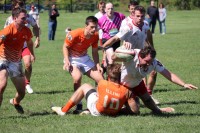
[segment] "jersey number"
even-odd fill
[[[109,104],[109,108],[112,109],[118,110],[119,106],[119,99],[113,98],[111,98],[110,103],[106,103],[108,102],[108,96],[107,94],[104,98],[104,105],[103,105],[106,109],[107,105],[108,104]]]

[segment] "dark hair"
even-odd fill
[[[23,7],[25,4],[24,0],[13,0],[12,3],[12,9],[13,7],[13,10],[18,3],[19,7]]]
[[[115,82],[120,83],[121,69],[121,64],[113,63],[115,64],[112,64],[108,65],[107,70],[108,77],[110,80],[111,81]]]
[[[107,4],[103,1],[99,1],[97,5],[97,8],[99,8],[99,5],[102,5],[105,4],[103,5]]]
[[[85,24],[88,25],[90,23],[88,22],[93,22],[97,24],[98,23],[98,19],[96,17],[92,16],[88,16],[86,19]]]
[[[136,7],[135,5],[134,12],[137,11],[139,11],[143,14],[147,13],[146,12],[145,8],[143,6],[137,5]]]
[[[18,8],[14,8],[12,11],[12,17],[18,17],[20,13],[27,13],[27,12],[24,8],[16,7]]]
[[[128,8],[130,8],[130,6],[136,6],[140,4],[136,1],[130,1],[129,5],[128,3]]]
[[[154,48],[150,45],[147,46],[147,45],[142,49],[141,50],[139,53],[139,54],[142,59],[145,58],[149,53],[151,57],[151,58],[155,58],[156,56],[156,52]]]
[[[161,2],[159,5],[160,6],[161,4],[163,9],[165,7],[163,3]]]

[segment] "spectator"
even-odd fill
[[[55,4],[54,3],[49,11],[49,16],[48,29],[49,27],[48,32],[48,40],[54,40],[55,39],[55,35],[57,26],[57,18],[59,15],[58,9],[57,9]]]
[[[40,27],[39,22],[39,14],[38,10],[34,5],[33,3],[31,6],[31,10],[29,11],[29,15],[31,15],[35,20],[38,26],[39,27]]]
[[[156,25],[156,22],[158,18],[158,10],[156,6],[155,7],[155,3],[154,0],[151,0],[150,3],[150,5],[147,9],[147,18],[148,20],[147,21],[149,22],[149,26],[150,26],[152,34],[154,34]]]
[[[166,35],[166,27],[165,22],[167,14],[165,7],[163,3],[160,3],[159,6],[159,10],[158,8],[159,14],[159,20],[160,34],[164,35],[165,33]]]
[[[95,16],[97,19],[101,18],[105,13],[105,3],[106,2],[100,1],[97,6],[97,7],[99,11],[99,12],[96,13]]]

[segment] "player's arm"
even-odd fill
[[[106,41],[103,45],[103,48],[105,48],[109,46],[111,46],[116,42],[120,40],[116,35],[115,36]]]
[[[40,44],[40,39],[39,32],[40,34],[39,30],[40,30],[37,24],[36,23],[33,27],[33,33],[36,38],[35,43],[35,48],[38,48]]]
[[[32,39],[27,40],[29,41],[25,41],[27,42],[27,46],[31,54],[31,59],[32,57],[31,61],[34,62],[35,60],[35,56],[33,48],[33,43]]]
[[[153,38],[152,34],[150,30],[147,30],[147,35],[146,42],[149,44],[151,44],[151,46],[154,46],[153,42]]]
[[[174,83],[185,88],[190,89],[197,89],[199,88],[191,84],[188,84],[186,83],[175,74],[171,72],[166,69],[165,69],[161,72],[160,72],[165,78]]]
[[[102,69],[99,63],[99,59],[98,48],[92,48],[92,55],[93,59],[98,71],[102,72]]]
[[[63,70],[68,70],[69,72],[70,64],[71,66],[69,59],[69,52],[68,47],[66,43],[66,41],[63,45],[63,49],[64,63]]]
[[[172,108],[170,107],[163,108],[159,108],[155,103],[151,97],[148,93],[144,93],[146,94],[139,96],[145,105],[145,106],[151,110],[153,110],[151,111],[155,114],[159,114],[158,115],[163,113],[166,112],[168,113],[176,111]]]

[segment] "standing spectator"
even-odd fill
[[[166,34],[166,27],[165,22],[167,14],[165,7],[163,3],[160,3],[159,6],[159,10],[158,8],[159,12],[159,20],[160,34],[162,34],[162,35]]]
[[[99,11],[99,12],[96,13],[95,16],[97,19],[101,18],[105,13],[105,3],[106,2],[100,1],[97,6],[97,7]]]
[[[36,8],[34,4],[31,5],[31,10],[29,11],[29,15],[31,15],[35,20],[39,28],[40,28],[39,21],[39,12],[37,8]]]
[[[150,5],[147,9],[147,18],[149,21],[148,20],[149,24],[149,25],[151,29],[152,34],[154,34],[155,29],[156,25],[156,22],[158,18],[158,10],[156,6],[155,7],[155,3],[154,0],[151,0],[150,3]]]
[[[125,15],[121,13],[115,12],[114,13],[114,8],[112,2],[111,4],[110,2],[106,4],[106,6],[105,10],[106,14],[101,17],[98,21],[99,27],[103,32],[102,41],[103,44],[112,37],[116,35],[119,31],[120,26],[123,19],[125,19]],[[111,53],[113,53],[113,51],[120,46],[120,40],[116,42],[112,46],[107,48],[106,51],[106,55],[108,62],[108,64],[112,64]],[[106,67],[106,65],[103,66]]]
[[[84,74],[93,79],[98,83],[102,78],[103,80],[102,74],[101,76],[102,69],[99,64],[98,43],[98,33],[96,32],[97,28],[98,22],[97,18],[93,16],[90,16],[86,18],[85,25],[86,23],[85,28],[81,28],[70,31],[66,36],[65,42],[63,46],[64,63],[63,68],[65,70],[69,71],[73,79],[74,87],[74,91],[75,91],[79,88],[81,84],[82,74]],[[87,53],[87,51],[90,46],[92,47],[92,54],[94,62],[92,61]],[[78,103],[76,110],[82,110],[82,103]]]
[[[33,90],[31,86],[30,85],[30,81],[32,73],[32,57],[31,53],[27,47],[27,42],[24,42],[24,46],[22,52],[22,56],[21,56],[23,60],[25,68],[25,76],[26,88],[27,92],[31,94],[32,92],[33,94]],[[39,29],[39,28],[36,22],[32,16],[28,14],[27,13],[26,20],[26,26],[30,28],[31,25],[33,28],[33,30],[32,30],[36,38],[34,45],[35,45],[35,48],[38,48],[40,44]],[[13,9],[16,8],[20,7],[23,8],[24,6],[24,1],[22,0],[13,0],[12,7],[13,5]],[[8,26],[9,25],[14,22],[14,20],[13,16],[9,16],[11,17],[8,17],[4,26],[4,28]]]
[[[21,58],[23,46],[25,41],[27,42],[27,46],[31,54],[31,57],[34,62],[35,58],[33,48],[32,33],[29,28],[25,26],[27,14],[26,10],[18,7],[19,8],[15,8],[12,10],[12,14],[14,22],[2,30],[0,32],[0,107],[3,99],[3,94],[6,88],[8,79],[8,75],[10,77],[17,91],[15,98],[11,99],[10,102],[15,108],[17,112],[22,114],[25,112],[20,104],[20,101],[24,98],[25,94],[25,78],[23,74]]]
[[[57,18],[59,15],[58,9],[57,9],[55,4],[54,3],[49,11],[49,16],[48,29],[49,27],[48,32],[48,39],[50,40],[54,40],[55,39],[55,35],[57,26]]]

